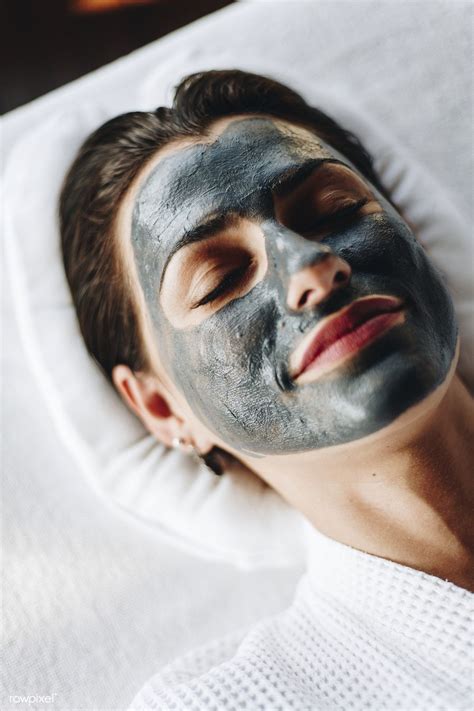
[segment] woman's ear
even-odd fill
[[[113,368],[112,379],[117,390],[127,405],[139,418],[150,432],[160,441],[168,447],[172,447],[175,440],[187,441],[191,439],[185,422],[171,402],[171,398],[157,378],[139,373],[134,373],[128,366],[118,365]]]

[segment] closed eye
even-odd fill
[[[308,230],[299,230],[300,234],[305,237],[309,237],[322,230],[328,228],[336,228],[342,225],[351,218],[357,215],[357,214],[370,200],[366,197],[365,197],[358,201],[333,212],[321,216],[312,221],[311,226]]]
[[[227,273],[216,287],[197,302],[190,307],[191,309],[195,309],[201,306],[205,305],[214,301],[228,292],[235,288],[242,279],[248,270],[252,262],[245,263]]]
[[[165,317],[177,329],[184,329],[200,324],[220,309],[243,297],[249,292],[263,279],[268,267],[264,233],[261,226],[257,221],[239,217],[238,222],[225,228],[222,232],[196,241],[180,249],[169,262],[158,298]]]

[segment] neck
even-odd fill
[[[286,463],[273,457],[248,464],[294,507],[300,510],[315,527],[327,536],[358,549],[435,575],[474,592],[474,536],[472,524],[472,511],[474,507],[474,479],[472,475],[472,464],[474,452],[474,402],[460,379],[455,376],[450,378],[422,404],[413,408],[395,423],[377,434],[351,444],[298,455],[298,462],[285,457]]]

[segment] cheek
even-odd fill
[[[265,286],[261,283],[244,297],[235,300],[197,326],[189,329],[180,331],[169,328],[172,346],[169,350],[169,361],[172,366],[175,380],[187,397],[191,394],[194,402],[211,403],[213,408],[219,406],[215,401],[217,392],[221,402],[228,399],[231,393],[238,390],[244,399],[246,392],[254,391],[263,385],[270,388],[275,382],[275,341],[279,316],[274,299],[265,296]]]
[[[383,277],[402,279],[406,281],[413,281],[416,277],[417,272],[423,267],[424,254],[421,246],[401,219],[386,213],[367,216],[355,225],[324,241],[341,257],[348,261],[354,272],[372,274]]]

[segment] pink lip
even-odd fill
[[[290,371],[294,380],[312,380],[318,375],[331,369],[337,364],[345,360],[393,326],[403,321],[402,301],[396,297],[381,295],[360,298],[359,299],[320,323],[312,333],[307,336],[294,352],[290,360]],[[291,368],[292,362],[296,367]]]

